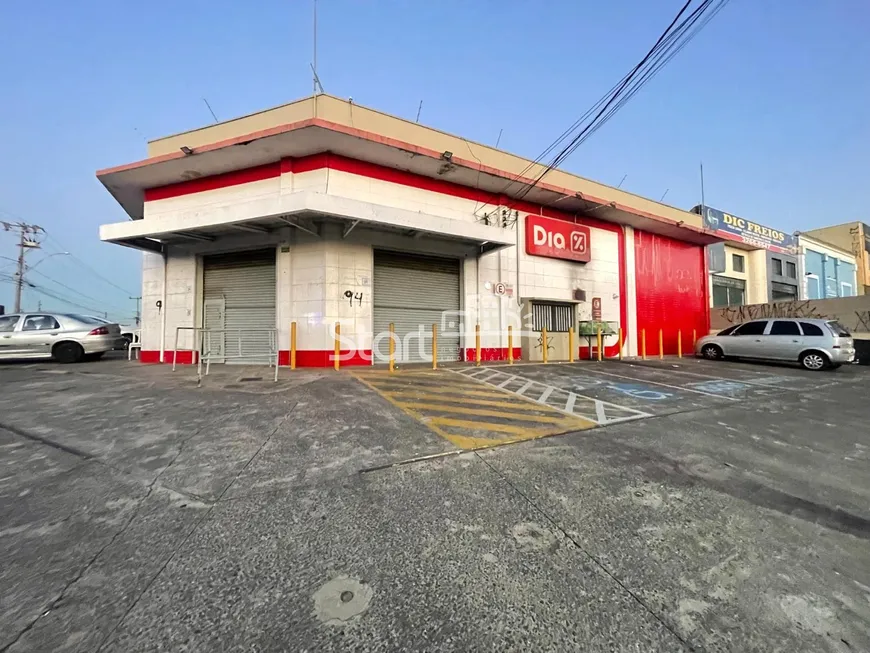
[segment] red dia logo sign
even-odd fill
[[[588,227],[565,221],[532,215],[527,215],[526,220],[526,253],[530,255],[564,259],[580,262],[587,262],[591,261],[590,240],[590,231]]]

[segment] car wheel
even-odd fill
[[[66,342],[55,346],[52,353],[54,358],[61,363],[75,363],[80,361],[84,356],[84,352],[82,348],[78,343]]]
[[[800,362],[805,369],[813,371],[818,371],[826,368],[829,364],[827,356],[821,352],[811,351],[801,355]]]
[[[721,348],[717,345],[712,344],[704,345],[701,351],[703,357],[709,360],[717,360],[723,358],[723,352]]]

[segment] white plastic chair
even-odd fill
[[[137,353],[136,358],[139,359],[139,352],[141,352],[141,329],[137,329],[132,332],[132,338],[133,338],[128,347],[128,361],[132,360],[133,350],[136,349]]]

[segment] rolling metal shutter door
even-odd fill
[[[400,351],[397,345],[397,360],[412,362],[431,360],[432,347],[431,328],[433,323],[438,324],[438,361],[459,360],[460,352],[459,321],[460,295],[459,264],[457,260],[434,258],[375,251],[373,285],[374,296],[373,315],[374,333],[388,332],[391,321],[400,343],[406,343],[405,337],[410,333],[418,333],[422,326],[424,336],[422,340],[422,357],[420,342],[417,338],[409,339],[408,351]],[[383,338],[378,351],[373,352],[377,361],[383,362],[388,359],[388,340]],[[447,322],[454,322],[453,334],[444,333],[441,316],[444,311],[451,313]]]
[[[239,357],[239,344],[238,335],[229,331],[225,335],[223,350],[229,362],[267,364],[269,354],[273,347],[273,336],[265,330],[276,329],[276,278],[274,249],[204,257],[204,301],[224,299],[223,320],[219,319],[214,312],[205,311],[205,328],[257,330],[241,332],[241,357]]]

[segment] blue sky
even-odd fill
[[[206,97],[221,120],[294,100],[311,93],[311,0],[206,1],[133,3],[36,1],[0,4],[4,56],[0,60],[0,220],[24,219],[46,228],[45,253],[71,251],[44,261],[29,279],[52,293],[119,318],[133,316],[140,275],[138,253],[98,241],[98,225],[127,218],[94,177],[95,170],[145,157],[145,140],[203,125],[212,120],[201,98]],[[700,201],[698,162],[704,160],[707,204],[788,232],[868,217],[870,65],[870,5],[864,0],[732,0],[709,26],[562,167],[610,185],[622,184],[626,190],[687,208]],[[392,0],[319,0],[318,70],[326,92],[412,120],[422,99],[422,123],[492,145],[503,128],[500,147],[533,159],[639,60],[680,6],[679,0],[549,1],[492,0],[423,2]],[[0,257],[0,304],[12,305],[11,262]],[[80,308],[27,291],[26,307]],[[14,238],[0,229],[0,256],[15,257]],[[30,252],[31,265],[45,254]]]

